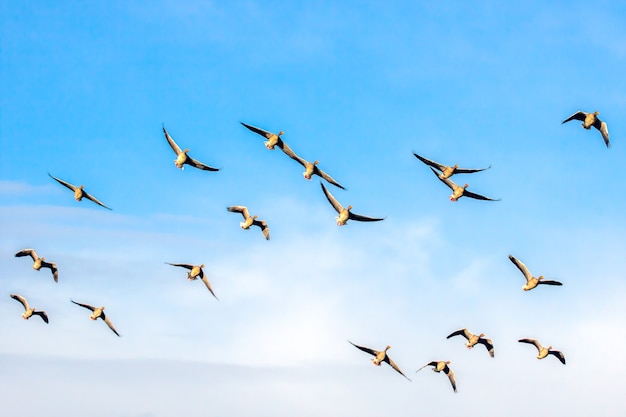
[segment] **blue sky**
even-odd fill
[[[623,416],[626,408],[623,398],[626,254],[623,183],[626,44],[626,5],[597,1],[590,16],[585,2],[392,2],[164,2],[81,2],[29,3],[0,1],[0,273],[3,290],[0,299],[1,415],[96,416],[252,415],[273,416],[484,415],[590,415]],[[303,158],[314,160],[348,190],[329,188],[337,199],[356,213],[385,218],[384,222],[335,225],[335,213],[324,197],[317,177],[306,182],[298,165],[279,150],[269,151],[240,121],[276,132]],[[451,178],[473,191],[502,201],[448,200],[450,192],[412,152],[445,164],[490,170]],[[606,150],[599,132],[582,130],[579,122],[560,123],[577,110],[598,111],[610,130],[612,147]],[[388,367],[374,368],[366,354],[349,345],[347,340],[377,349],[391,344],[390,355],[413,381],[409,382]],[[192,156],[221,171],[178,170],[161,126]],[[244,205],[269,223],[272,239],[266,242],[259,230],[240,230],[241,216],[225,211],[229,205]],[[565,284],[522,292],[524,279],[506,255],[514,254],[535,273]],[[448,333],[463,327],[494,339],[494,360],[480,346],[468,352],[460,338],[445,340]],[[29,246],[59,266],[59,284],[14,253]],[[184,270],[164,263],[203,263],[219,302],[198,282],[187,282]],[[47,173],[84,187],[114,211],[107,211],[86,200],[78,202]],[[551,357],[538,362],[534,348],[516,341],[529,336],[566,353],[566,367]],[[432,360],[450,360],[460,391],[454,395],[445,376],[415,369]],[[51,317],[48,326],[36,317],[26,322],[10,293],[19,293]],[[122,338],[69,300],[104,306]]]

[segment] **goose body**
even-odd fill
[[[99,205],[100,206],[110,210],[112,209],[105,205],[100,201],[92,195],[88,193],[84,190],[84,185],[75,186],[65,181],[51,175],[51,174],[47,174],[52,178],[59,183],[74,192],[74,197],[76,201],[81,201],[84,197]]]
[[[610,145],[608,127],[606,123],[602,121],[597,117],[599,113],[598,111],[591,113],[587,113],[582,111],[578,111],[563,121],[562,124],[563,124],[572,120],[577,120],[582,121],[581,126],[585,129],[589,130],[592,126],[598,130],[601,134],[605,144],[608,149]]]
[[[431,167],[430,168],[432,171],[437,177],[437,178],[445,184],[452,190],[452,194],[450,196],[450,201],[456,201],[460,198],[464,196],[469,197],[474,199],[490,201],[499,201],[499,199],[495,199],[483,196],[484,195],[477,194],[467,190],[468,184],[466,184],[462,187],[456,184],[448,178],[441,178],[439,174],[436,170]]]
[[[220,170],[218,168],[214,168],[198,161],[188,155],[189,149],[187,148],[183,150],[179,147],[169,134],[163,126],[163,132],[168,143],[176,155],[176,159],[174,160],[174,164],[183,171],[185,163],[186,164],[202,170],[215,172]]]
[[[243,206],[230,206],[226,209],[231,212],[241,213],[245,221],[240,222],[240,227],[245,230],[249,229],[253,225],[260,228],[266,240],[270,240],[270,233],[269,228],[266,221],[262,220],[258,220],[258,215],[251,216],[247,207]]]
[[[542,346],[538,340],[529,338],[525,338],[517,341],[521,343],[533,344],[537,348],[538,352],[537,359],[545,359],[548,355],[552,355],[558,358],[562,364],[566,365],[565,355],[560,351],[552,350],[552,345],[546,348]]]
[[[424,368],[428,366],[433,366],[433,371],[438,373],[443,372],[448,376],[450,382],[455,393],[457,392],[456,382],[454,373],[449,367],[450,361],[431,361],[416,371],[417,372]]]
[[[351,205],[346,208],[344,208],[330,192],[326,188],[323,183],[320,183],[323,191],[327,199],[339,215],[335,218],[338,226],[342,226],[346,224],[350,220],[366,222],[370,222],[381,221],[385,218],[377,218],[369,217],[357,214],[351,212],[352,207]]]
[[[412,153],[415,157],[424,163],[434,168],[440,172],[438,175],[440,179],[445,179],[450,178],[453,174],[471,173],[480,172],[488,169],[492,166],[485,168],[479,169],[475,169],[459,168],[458,164],[451,166],[447,166],[423,157],[415,153]]]
[[[392,347],[388,345],[383,351],[379,351],[366,347],[355,344],[348,340],[348,342],[357,348],[373,356],[372,363],[377,366],[380,366],[382,362],[386,363],[399,373],[410,381],[410,379],[405,375],[394,361],[388,356],[387,351]]]
[[[91,320],[96,320],[99,318],[105,322],[108,326],[118,337],[120,336],[109,319],[104,312],[105,307],[103,306],[98,308],[87,304],[77,302],[70,300],[73,303],[89,310],[93,313],[89,316]]]
[[[491,339],[484,338],[485,334],[483,333],[478,335],[471,333],[468,329],[464,328],[453,332],[447,336],[447,340],[454,336],[461,335],[467,339],[466,346],[468,349],[472,349],[476,344],[480,344],[484,345],[487,350],[489,354],[493,359],[494,355],[494,347]]]
[[[29,248],[21,250],[15,254],[15,257],[19,257],[30,256],[34,262],[32,266],[33,269],[38,270],[42,268],[50,268],[54,281],[58,283],[58,271],[56,263],[50,262],[45,261],[45,258],[40,258],[37,254],[34,249]]]
[[[525,292],[533,289],[541,284],[545,285],[560,286],[564,285],[560,282],[552,280],[545,280],[543,275],[537,277],[533,276],[525,264],[510,254],[508,257],[513,264],[521,271],[524,276],[526,280],[526,284],[522,288]]]
[[[16,300],[22,304],[25,311],[21,315],[25,321],[34,315],[40,316],[45,323],[49,323],[48,317],[45,311],[41,310],[37,310],[31,307],[26,299],[20,295],[16,294],[10,294],[10,297]]]
[[[341,185],[333,178],[325,172],[321,170],[318,166],[319,161],[316,160],[312,163],[298,156],[290,147],[285,144],[283,150],[288,156],[297,162],[305,168],[303,175],[305,179],[310,180],[314,174],[319,176],[331,184],[332,184],[341,189],[346,189]]]
[[[199,277],[205,285],[209,291],[215,298],[219,300],[215,294],[208,279],[203,270],[204,264],[199,265],[185,264],[171,263],[165,262],[168,264],[173,266],[186,268],[189,271],[187,275],[187,280],[195,280]]]

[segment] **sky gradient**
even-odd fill
[[[588,17],[585,2],[340,2],[235,1],[231,2],[0,2],[0,283],[0,393],[0,415],[93,416],[323,416],[506,415],[623,416],[626,330],[626,232],[623,164],[626,99],[626,5],[598,1]],[[240,121],[278,133],[300,157],[315,161],[348,190],[327,186],[340,203],[361,215],[386,218],[383,222],[335,225],[335,212],[322,193],[318,177],[305,181],[302,167],[279,150],[269,151]],[[470,190],[502,201],[449,200],[450,191],[412,153],[446,164],[490,170],[451,178]],[[596,112],[608,125],[613,147],[606,149],[599,132],[560,122],[578,110]],[[196,159],[220,169],[218,173],[176,168],[161,126]],[[379,349],[391,344],[389,355],[413,381],[407,381],[384,364],[379,368],[346,341]],[[243,204],[269,224],[272,240],[266,241],[259,230],[240,230],[241,216],[225,208]],[[524,278],[506,256],[517,256],[533,273],[565,284],[522,292]],[[463,326],[494,340],[494,360],[481,345],[467,352],[462,338],[444,338]],[[33,271],[31,259],[13,257],[22,248],[32,248],[59,266],[59,283],[54,283],[48,270]],[[185,271],[165,263],[203,264],[219,301],[198,281],[188,282]],[[459,392],[454,394],[445,375],[416,370],[431,360],[451,360]],[[84,188],[114,210],[108,211],[86,200],[79,202],[47,173]],[[538,361],[534,347],[516,342],[529,336],[564,352],[567,366],[552,357]],[[18,292],[51,317],[48,326],[37,317],[21,320],[22,307],[8,295]],[[121,338],[69,300],[105,307]]]

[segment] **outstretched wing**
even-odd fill
[[[530,272],[524,263],[523,263],[512,255],[508,255],[508,257],[511,261],[522,273],[528,282],[529,280],[533,278],[532,274]]]
[[[253,225],[260,227],[264,236],[266,240],[270,240],[270,231],[266,221],[262,220],[258,220],[256,218],[253,222]]]
[[[215,298],[219,300],[217,296],[215,294],[208,279],[205,274],[202,274],[201,281],[202,279],[202,281],[210,292]]]
[[[33,314],[35,315],[39,315],[45,323],[49,323],[49,320],[47,315],[45,311],[34,311]]]
[[[455,336],[460,335],[464,336],[465,338],[469,340],[469,338],[473,335],[465,328],[461,328],[463,329],[460,329],[451,333],[451,334],[446,337],[448,339]]]
[[[78,187],[75,186],[69,183],[51,175],[49,172],[48,175],[62,185],[73,191],[75,191]]]
[[[465,189],[463,193],[463,196],[469,197],[474,199],[490,201],[500,201],[500,199],[495,199],[491,198],[478,194],[472,192],[466,189]]]
[[[596,117],[594,122],[593,125],[601,133],[606,146],[608,148],[610,147],[609,136],[608,128],[607,124]]]
[[[56,263],[52,262],[42,261],[41,265],[43,266],[41,267],[45,267],[50,269],[53,276],[54,281],[57,282],[58,282],[58,269]]]
[[[190,157],[191,156],[187,156],[185,163],[199,169],[214,172],[220,170],[217,168],[211,167],[202,163],[195,159]]]
[[[265,137],[266,138],[268,139],[274,134],[272,133],[257,127],[240,122],[245,127],[253,132]]]
[[[193,267],[193,265],[189,264],[178,264],[165,262],[165,263],[173,266],[182,267],[191,270]]]
[[[373,349],[355,344],[348,340],[348,342],[357,348],[371,355],[375,356],[380,352]]]
[[[416,371],[416,373],[422,370],[423,369],[428,366],[437,366],[437,361],[432,361],[428,363],[423,366]]]
[[[70,300],[71,302],[80,306],[84,308],[88,309],[93,312],[95,309],[96,308],[90,305],[76,302],[72,300]]]
[[[439,170],[439,171],[443,171],[446,167],[446,166],[434,161],[428,159],[419,155],[414,152],[413,151],[413,155],[418,159],[424,163]]]
[[[20,295],[16,294],[10,294],[10,297],[20,302],[23,306],[25,310],[31,309],[26,299]]]
[[[375,218],[357,214],[350,211],[349,214],[349,219],[357,221],[368,222],[372,222],[381,221],[385,219],[383,218]]]
[[[338,213],[340,213],[343,209],[343,207],[337,200],[326,188],[323,183],[320,182],[323,191],[327,199]]]
[[[119,337],[121,337],[119,333],[117,332],[112,323],[107,316],[103,312],[100,317],[101,317],[111,330]]]
[[[482,338],[479,338],[478,343],[479,343],[485,346],[488,351],[489,354],[493,359],[494,355],[494,347],[491,339],[484,338],[480,337]]]
[[[535,339],[527,338],[522,339],[518,340],[518,342],[530,344],[534,345],[537,349],[539,352],[543,348],[539,341]]]
[[[30,256],[35,262],[38,258],[38,256],[36,253],[34,249],[24,249],[22,250],[21,250],[15,254],[15,257],[19,257]]]
[[[548,354],[551,354],[557,357],[561,362],[561,363],[565,365],[566,363],[565,357],[563,353],[560,351],[549,350]]]
[[[88,193],[83,190],[83,197],[84,197],[101,206],[107,209],[112,210],[112,209],[105,205],[100,201],[92,195]]]
[[[328,174],[322,170],[315,166],[313,172],[328,182],[338,187],[339,188],[344,189],[346,188],[341,185],[333,178]]]
[[[163,126],[163,130],[165,137],[171,148],[172,148],[176,155],[179,155],[182,151],[181,149],[172,138]]]
[[[248,210],[247,207],[243,206],[230,206],[226,209],[230,212],[236,212],[241,213],[244,218],[245,219],[246,219],[251,216],[250,215]]]
[[[455,169],[455,174],[458,173],[458,174],[467,173],[471,173],[480,172],[491,168],[491,166],[490,164],[487,168],[477,169],[458,168]]]
[[[454,372],[446,365],[443,369],[444,373],[448,376],[450,382],[455,393],[457,392],[456,382]]]
[[[411,381],[411,379],[406,376],[401,370],[397,364],[388,356],[390,355],[386,355],[384,361],[387,363],[395,370],[403,376],[408,380]]]
[[[577,120],[584,121],[586,117],[586,113],[582,112],[583,111],[579,111],[573,114],[562,122],[562,124],[568,122],[572,120]]]
[[[453,181],[448,178],[441,178],[437,172],[438,171],[434,170],[431,166],[431,170],[439,180],[445,184],[453,191],[456,184]]]

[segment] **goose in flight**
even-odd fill
[[[264,143],[267,149],[274,150],[276,145],[285,152],[285,148],[290,149],[283,141],[281,137],[285,132],[281,131],[277,134],[267,131],[257,127],[240,122],[242,125],[251,131],[267,139]]]
[[[467,190],[468,184],[466,184],[462,187],[456,184],[448,178],[441,178],[437,171],[431,167],[430,168],[437,177],[441,181],[449,187],[453,192],[450,196],[450,201],[456,201],[463,196],[469,197],[474,199],[492,201],[498,201],[501,199],[495,199],[483,196],[472,192]]]
[[[483,171],[489,169],[491,165],[489,167],[480,169],[473,169],[459,168],[458,163],[453,166],[446,166],[437,162],[430,160],[419,155],[414,152],[413,155],[418,159],[424,163],[436,169],[442,173],[438,174],[440,179],[445,179],[450,178],[453,174],[472,173]]]
[[[93,312],[90,316],[90,320],[96,320],[99,318],[103,320],[114,333],[118,336],[120,336],[109,319],[104,312],[105,307],[103,306],[99,308],[86,304],[80,303],[70,300],[71,302],[89,310]]]
[[[508,257],[511,261],[522,273],[526,279],[526,284],[521,288],[525,291],[531,290],[541,284],[547,285],[558,286],[564,285],[560,282],[552,280],[545,280],[543,276],[535,277],[531,274],[526,265],[510,254]]]
[[[245,230],[249,229],[253,225],[261,228],[263,234],[267,241],[270,239],[270,231],[266,221],[262,220],[258,220],[258,215],[250,216],[248,209],[244,206],[230,206],[226,208],[230,212],[238,212],[242,214],[244,221],[240,223],[240,227]]]
[[[438,373],[442,371],[448,376],[450,382],[455,393],[457,392],[455,377],[454,372],[447,366],[452,362],[448,361],[431,361],[416,371],[417,372],[424,368],[428,366],[433,366],[433,371]]]
[[[609,135],[607,124],[599,119],[597,116],[599,114],[598,110],[592,113],[587,113],[582,111],[578,111],[563,121],[562,124],[563,124],[572,120],[578,120],[584,122],[580,125],[584,128],[588,130],[593,126],[600,132],[607,148],[611,147],[610,146]]]
[[[189,149],[187,148],[183,150],[179,147],[166,130],[163,125],[163,130],[165,137],[168,142],[170,146],[177,156],[173,163],[182,170],[184,170],[184,165],[187,164],[201,170],[212,171],[219,171],[219,169],[211,167],[200,162],[196,160],[188,155]]]
[[[538,352],[537,359],[543,359],[549,355],[553,355],[559,359],[562,364],[566,364],[565,356],[561,351],[551,350],[553,346],[546,348],[541,345],[538,340],[529,338],[525,338],[517,341],[522,343],[533,344],[537,348]]]
[[[22,249],[14,255],[18,257],[30,256],[34,262],[32,268],[39,271],[42,267],[50,269],[55,282],[58,282],[58,271],[56,263],[50,262],[45,261],[45,258],[40,258],[37,254],[34,249]]]
[[[493,359],[494,355],[494,347],[491,339],[484,338],[485,334],[476,335],[472,333],[466,328],[463,328],[453,332],[447,336],[447,340],[454,336],[461,335],[467,339],[466,346],[468,349],[472,349],[475,345],[480,343],[485,346],[489,354]]]
[[[20,302],[23,306],[25,310],[21,316],[26,320],[30,318],[31,316],[36,315],[40,316],[45,323],[48,323],[49,321],[48,317],[45,311],[40,310],[36,310],[35,308],[30,307],[26,299],[20,295],[16,294],[10,294],[10,297]]]
[[[410,381],[411,381],[401,370],[395,362],[387,355],[387,351],[392,347],[388,345],[383,351],[379,351],[366,347],[357,345],[348,340],[348,342],[357,348],[375,357],[371,359],[373,364],[377,366],[381,366],[381,362],[385,362],[389,365],[396,371]]]
[[[84,197],[99,205],[107,209],[112,210],[112,209],[105,205],[95,197],[88,193],[84,189],[84,184],[77,187],[48,173],[48,175],[62,185],[66,187],[74,192],[74,197],[76,201],[81,201]]]
[[[336,199],[326,188],[323,183],[320,182],[323,191],[326,197],[330,203],[339,215],[335,218],[338,226],[342,226],[346,224],[350,220],[366,222],[370,222],[381,221],[385,218],[377,218],[369,217],[357,214],[351,212],[352,207],[351,205],[346,208],[343,207]]]
[[[199,277],[214,297],[219,300],[215,294],[208,279],[203,270],[204,264],[198,265],[200,266],[188,264],[178,264],[165,262],[165,263],[173,266],[185,268],[189,270],[187,277],[188,280],[195,280]]]
[[[325,172],[318,168],[319,161],[316,160],[312,163],[300,157],[292,151],[290,147],[285,144],[283,151],[291,158],[296,161],[300,164],[305,168],[303,175],[305,179],[310,180],[314,174],[319,176],[328,182],[342,189],[346,189],[329,175]]]

